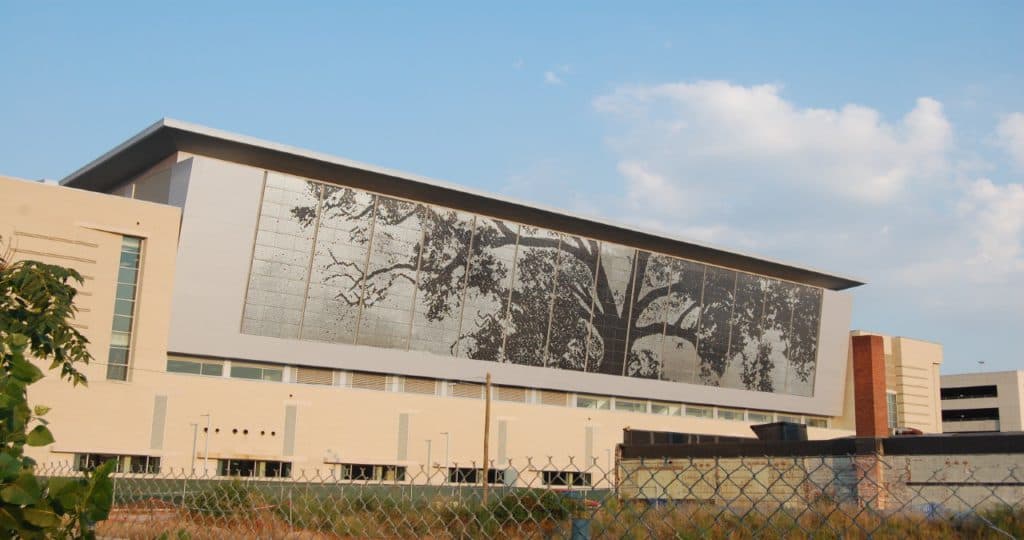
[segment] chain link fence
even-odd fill
[[[171,469],[155,474],[115,474],[114,511],[96,530],[100,537],[197,539],[212,538],[576,538],[1024,538],[1024,473],[1005,459],[955,456],[868,456],[648,459],[621,460],[613,467],[602,467],[595,461],[585,467],[549,459],[506,463],[486,471],[473,463],[417,469],[392,465],[324,465],[320,470],[289,468],[272,471],[288,478],[255,477],[259,468],[248,471],[249,476],[217,476]],[[50,477],[82,474],[65,465],[40,465],[37,473]],[[493,482],[484,488],[479,482],[486,478]]]

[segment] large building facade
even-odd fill
[[[1024,370],[1015,371],[985,372],[943,375],[941,379],[941,411],[944,431],[952,433],[991,432],[1015,432],[1024,431]]]
[[[400,477],[412,471],[480,467],[484,376],[494,380],[491,447],[495,467],[530,457],[555,456],[554,468],[607,463],[625,428],[709,435],[750,436],[749,425],[777,420],[804,421],[815,439],[851,434],[853,416],[841,390],[847,386],[851,298],[843,290],[861,284],[855,280],[527,205],[399,173],[170,120],[159,122],[65,179],[60,187],[0,181],[0,234],[15,240],[16,257],[60,261],[89,275],[81,320],[99,362],[88,369],[90,388],[78,391],[48,380],[40,399],[52,405],[58,442],[39,457],[83,464],[116,454],[129,469],[206,467],[210,471],[275,476],[300,468]]]

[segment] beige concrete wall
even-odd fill
[[[942,433],[939,371],[943,360],[943,352],[940,344],[905,337],[885,335],[858,330],[853,330],[850,335],[882,335],[886,366],[886,390],[897,394],[897,426],[918,429],[925,433]],[[852,379],[848,383],[846,411],[848,411],[848,417],[836,420],[835,426],[853,425]],[[849,360],[852,365],[852,352]]]
[[[887,386],[891,385],[897,392],[897,398],[900,426],[915,428],[927,433],[942,433],[939,371],[943,358],[942,345],[903,337],[891,337],[895,372],[894,380],[887,380]]]
[[[200,425],[197,457],[200,471],[206,438],[202,431],[209,413],[213,430],[208,439],[211,459],[224,457],[292,461],[296,470],[324,469],[331,462],[401,464],[409,467],[410,475],[422,467],[443,466],[447,436],[449,462],[467,466],[481,463],[484,400],[288,383],[249,381],[220,377],[148,372],[137,376],[132,383],[97,389],[104,399],[79,400],[73,407],[61,401],[53,413],[59,440],[45,460],[69,460],[74,452],[120,453],[163,456],[165,468],[191,468],[192,422]],[[696,418],[494,401],[492,405],[491,459],[499,459],[498,422],[507,423],[507,445],[503,453],[519,468],[531,457],[536,466],[546,465],[549,455],[557,467],[586,463],[586,433],[588,425],[594,434],[590,457],[605,470],[615,445],[621,441],[623,428],[745,436],[752,436],[748,423]],[[168,396],[163,449],[150,448],[154,396]],[[285,455],[285,414],[291,404],[297,408],[294,456]],[[409,414],[406,459],[398,458],[399,415]],[[848,435],[838,430],[808,428],[812,439]],[[426,459],[430,440],[430,464]]]
[[[444,464],[446,449],[449,463],[469,464],[481,461],[484,400],[397,392],[368,390],[294,383],[293,367],[286,367],[286,383],[166,373],[167,349],[181,212],[175,207],[3,178],[0,182],[0,233],[14,240],[17,258],[35,258],[74,267],[86,275],[76,324],[91,341],[90,350],[97,361],[85,369],[90,381],[88,388],[73,388],[51,376],[32,387],[31,401],[54,407],[49,416],[57,443],[31,452],[42,462],[71,461],[75,453],[91,453],[160,456],[163,472],[201,466],[207,438],[211,460],[222,457],[291,461],[296,469],[323,469],[336,462],[402,464],[414,471]],[[495,401],[492,414],[491,458],[497,461],[502,454],[520,468],[532,456],[534,468],[559,467],[586,463],[588,455],[605,469],[624,428],[752,437],[748,422]],[[117,268],[122,235],[141,236],[144,240],[129,382],[105,381]],[[294,445],[286,444],[286,415],[291,406],[296,411]],[[808,428],[812,439],[850,435],[848,430]],[[399,455],[399,418],[408,414],[405,458]],[[498,431],[503,422],[506,430],[506,447],[499,446]],[[278,359],[294,366],[300,359],[291,353]],[[207,418],[209,414],[211,434],[202,434]],[[200,428],[195,440],[193,424]],[[196,439],[198,452],[191,452]]]
[[[84,281],[76,301],[79,311],[73,324],[90,340],[89,351],[96,361],[81,368],[88,378],[88,388],[74,388],[54,377],[48,377],[31,388],[30,400],[54,407],[50,415],[58,445],[74,444],[98,445],[136,447],[139,426],[149,425],[151,410],[121,402],[121,394],[132,389],[136,380],[145,381],[153,371],[163,371],[166,360],[166,348],[170,311],[170,285],[172,281],[180,215],[177,208],[45,184],[0,177],[0,233],[13,249],[15,260],[31,259],[74,268],[82,274]],[[143,250],[131,351],[129,382],[106,381],[106,362],[110,339],[116,283],[122,239],[126,235],[143,237]],[[109,408],[108,414],[101,416],[90,415],[96,406]]]

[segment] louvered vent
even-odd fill
[[[542,390],[540,392],[540,402],[545,405],[566,406],[568,399],[568,394],[561,392]]]
[[[517,402],[526,402],[526,389],[524,388],[499,386],[496,390],[495,398],[500,401]]]
[[[387,378],[385,375],[357,372],[351,373],[351,387],[355,388],[382,391],[386,390],[387,384]]]
[[[410,377],[405,377],[403,390],[408,393],[432,395],[436,394],[437,383],[434,379],[430,379]]]
[[[296,371],[296,382],[304,384],[329,385],[333,385],[333,371],[328,369],[313,368],[307,367],[298,367]]]
[[[470,383],[458,382],[453,385],[451,392],[452,396],[456,397],[481,399],[483,396],[483,385],[474,383]]]

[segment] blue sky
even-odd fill
[[[411,172],[554,206],[669,232],[709,243],[863,278],[870,284],[855,290],[854,327],[941,342],[947,351],[944,372],[972,371],[982,359],[986,369],[1024,369],[1024,356],[1017,345],[1024,322],[1024,37],[1024,4],[1018,2],[782,3],[548,3],[316,3],[200,2],[150,3],[0,2],[0,173],[28,178],[61,178],[163,115]]]

